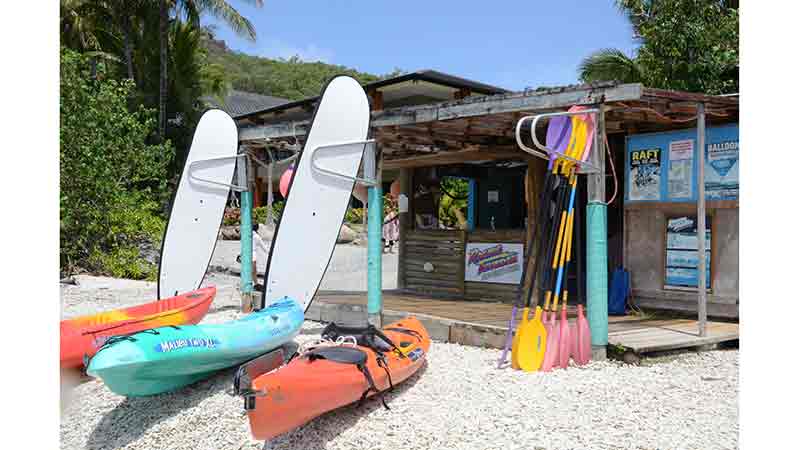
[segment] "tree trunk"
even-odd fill
[[[124,50],[126,61],[127,70],[128,78],[135,81],[132,58],[131,28],[130,16],[126,13],[123,13],[122,18],[122,26],[124,45]]]
[[[167,4],[167,0],[159,0],[159,10],[160,18],[159,23],[160,45],[160,71],[159,94],[159,136],[163,142],[166,130],[166,102],[167,92],[168,44],[168,23],[169,17]]]

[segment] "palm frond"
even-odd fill
[[[641,82],[643,78],[642,70],[636,60],[628,56],[623,52],[617,49],[608,48],[599,50],[584,58],[580,64],[578,70],[579,79],[583,82],[606,81],[619,81],[625,83],[632,83]]]
[[[235,33],[252,41],[256,40],[256,31],[254,26],[248,19],[243,16],[225,0],[192,0],[198,11],[207,13],[225,22]],[[253,0],[248,2],[253,4],[259,7],[263,5],[263,0]]]

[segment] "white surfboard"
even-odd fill
[[[199,288],[205,275],[214,250],[236,164],[238,141],[237,127],[232,118],[222,110],[213,109],[204,113],[197,125],[192,142],[174,198],[162,245],[158,281],[158,297],[162,299]]]
[[[296,164],[285,205],[274,235],[264,277],[265,287],[262,297],[262,307],[277,299],[287,296],[299,302],[305,312],[308,308],[319,286],[333,253],[355,182],[312,168],[312,159],[319,168],[351,177],[356,177],[364,152],[364,143],[333,149],[319,147],[367,140],[370,116],[368,100],[363,89],[355,79],[347,76],[336,76],[325,86],[312,120],[305,144]]]

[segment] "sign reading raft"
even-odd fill
[[[518,284],[522,277],[523,244],[519,243],[467,243],[465,258],[465,281],[510,284]]]
[[[634,135],[627,137],[625,186],[626,202],[652,201],[657,202],[697,202],[697,181],[699,160],[704,162],[706,200],[737,200],[739,192],[739,147],[738,124],[710,127],[706,130],[706,146],[701,159],[696,143],[696,129]]]

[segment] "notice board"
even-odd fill
[[[689,129],[666,132],[642,134],[628,136],[626,142],[625,187],[625,203],[638,202],[697,202],[697,187],[699,151],[696,141],[696,129]],[[723,126],[709,127],[706,131],[706,144],[703,156],[706,200],[738,200],[739,188],[739,140],[738,123]]]

